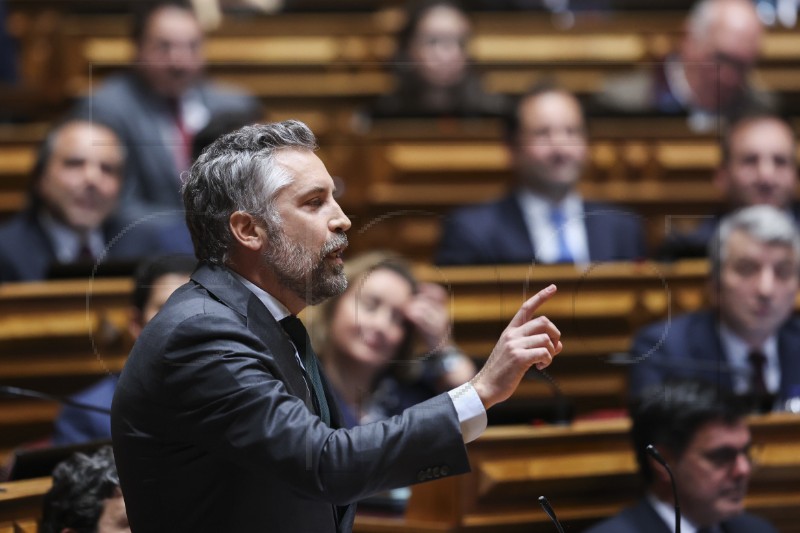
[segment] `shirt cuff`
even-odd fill
[[[469,382],[464,384],[448,392],[456,410],[464,442],[468,443],[476,439],[483,433],[487,426],[487,413],[477,392]]]

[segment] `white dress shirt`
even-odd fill
[[[673,505],[662,501],[652,494],[648,494],[647,499],[661,519],[663,520],[671,532],[675,533],[675,511]],[[683,514],[681,517],[681,533],[697,533],[699,527],[690,522]]]
[[[537,263],[555,263],[559,257],[559,232],[563,232],[571,255],[575,264],[588,264],[590,260],[585,221],[585,214],[581,197],[576,193],[569,194],[561,203],[557,205],[527,189],[520,189],[517,195],[534,249],[534,255]],[[550,212],[554,207],[561,208],[566,219],[562,228],[553,227],[550,217]]]
[[[745,394],[750,392],[750,388],[752,373],[752,367],[748,358],[752,348],[724,324],[720,323],[719,330],[722,347],[726,355],[728,364],[732,372],[733,389],[736,394]],[[766,358],[764,369],[764,380],[768,391],[773,394],[779,392],[781,375],[778,353],[777,334],[768,338],[760,350]]]
[[[81,235],[55,218],[48,212],[43,210],[39,214],[39,220],[43,230],[52,246],[59,263],[66,264],[73,263],[79,258],[81,249],[85,242],[95,259],[102,259],[105,254],[105,242],[101,229],[91,230],[87,236]]]

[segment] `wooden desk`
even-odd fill
[[[534,532],[551,533],[554,527],[537,502],[538,495],[546,495],[567,530],[580,531],[591,524],[614,514],[637,499],[639,486],[636,462],[629,445],[629,420],[625,419],[579,423],[569,427],[513,427],[489,428],[483,436],[468,446],[472,472],[464,476],[453,477],[415,486],[404,518],[391,520],[360,515],[355,531],[360,533],[444,531],[449,532]],[[746,503],[747,509],[771,520],[782,533],[800,533],[800,425],[800,417],[786,413],[751,419],[751,427],[757,448],[757,464]]]
[[[49,477],[8,483],[0,483],[0,533],[36,533],[38,529],[38,521],[41,516],[42,502],[44,494],[50,489],[52,482]]]
[[[433,533],[480,532],[484,533],[531,532],[551,533],[553,526],[536,501],[539,495],[547,495],[567,530],[580,531],[592,523],[612,515],[636,500],[639,490],[635,460],[630,449],[628,418],[578,423],[568,427],[515,427],[489,428],[483,436],[468,446],[472,473],[414,486],[405,516],[389,518],[361,514],[357,517],[355,531],[359,533]],[[800,533],[800,417],[786,413],[751,418],[750,424],[756,446],[755,459],[757,463],[746,504],[747,509],[772,521],[782,533]],[[7,492],[0,492],[0,532],[18,532],[11,524],[24,524],[24,533],[35,533],[30,527],[40,518],[41,496],[49,489],[49,478],[0,485]]]
[[[27,388],[58,395],[71,394],[113,372],[121,370],[130,347],[127,329],[132,283],[131,279],[74,280],[0,285],[0,383]],[[39,440],[51,434],[53,421],[60,407],[56,403],[0,397],[0,462],[10,450],[21,444]]]

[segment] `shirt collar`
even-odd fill
[[[671,532],[675,533],[675,512],[674,507],[672,504],[664,502],[651,493],[648,493],[647,497],[648,501],[658,515],[665,523]],[[681,533],[697,533],[698,527],[692,523],[685,517],[682,514],[681,519]]]
[[[73,263],[79,256],[81,247],[85,241],[95,258],[102,257],[105,246],[102,231],[98,228],[89,232],[88,236],[84,237],[78,232],[58,220],[47,210],[41,210],[38,215],[40,224],[52,246],[57,259],[61,263]]]
[[[549,220],[549,211],[555,208],[560,208],[563,212],[567,220],[575,216],[579,218],[583,216],[583,209],[581,196],[576,192],[569,193],[561,202],[557,204],[525,187],[519,189],[518,194],[519,200],[524,212]]]
[[[737,376],[749,376],[752,370],[748,359],[750,352],[754,349],[759,349],[766,358],[766,366],[765,371],[774,365],[778,364],[778,341],[777,334],[770,336],[761,347],[751,347],[735,333],[732,329],[722,322],[719,322],[719,332],[721,343],[729,365],[734,373],[734,379]],[[740,380],[743,384],[736,387],[743,387],[743,390],[736,392],[746,392],[748,380]],[[769,381],[766,386],[771,389]],[[736,378],[733,383],[737,383]]]
[[[275,319],[277,322],[290,315],[291,315],[290,311],[278,300],[276,298],[237,273],[231,270],[230,272],[261,301]]]

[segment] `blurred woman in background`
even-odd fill
[[[396,256],[381,252],[374,252],[346,261],[345,268],[349,284],[345,293],[312,309],[306,321],[310,326],[312,340],[343,416],[345,426],[350,427],[400,414],[406,408],[464,383],[474,376],[475,368],[471,360],[457,349],[450,338],[451,321],[447,307],[447,292],[437,284],[417,282],[407,264]]]

